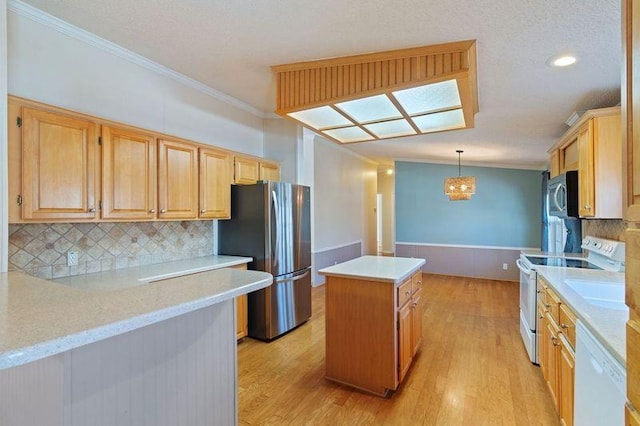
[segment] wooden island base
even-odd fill
[[[421,315],[422,311],[421,295],[422,277],[420,266],[425,263],[423,259],[415,259],[366,256],[319,271],[326,276],[326,378],[376,395],[385,397],[401,383],[422,341]],[[380,271],[380,263],[392,267],[394,273],[375,276],[347,275],[348,268],[360,265],[364,271]],[[379,268],[370,267],[372,262]],[[405,267],[398,269],[398,264]]]

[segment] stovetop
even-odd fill
[[[527,260],[534,265],[550,266],[565,267],[601,270],[601,268],[596,265],[583,259],[577,258],[551,257],[538,257],[526,256]]]

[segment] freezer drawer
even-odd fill
[[[252,337],[264,340],[271,340],[287,332],[308,320],[311,315],[311,270],[309,268],[281,276],[274,277],[274,281],[271,286],[249,294],[248,298],[249,328],[248,334]]]

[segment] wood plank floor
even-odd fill
[[[432,275],[424,275],[424,288],[423,345],[403,383],[389,399],[382,399],[324,380],[324,287],[314,288],[312,294],[312,319],[304,325],[279,339],[268,344],[248,338],[239,344],[239,425],[367,425],[558,425],[559,421],[538,367],[529,362],[519,334],[518,283]]]

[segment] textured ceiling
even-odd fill
[[[182,0],[110,0],[26,0],[29,4],[177,71],[268,113],[275,109],[275,93],[270,66],[279,64],[470,39],[477,39],[480,108],[474,129],[349,145],[348,149],[375,159],[407,159],[422,161],[457,162],[455,149],[464,149],[463,164],[488,164],[540,169],[547,160],[546,151],[567,128],[564,122],[573,111],[614,105],[619,102],[621,55],[620,0],[529,0],[515,1],[493,0],[366,0],[332,0],[312,1],[290,0]],[[548,58],[561,53],[572,53],[578,57],[578,64],[566,69],[552,69],[545,64]]]

